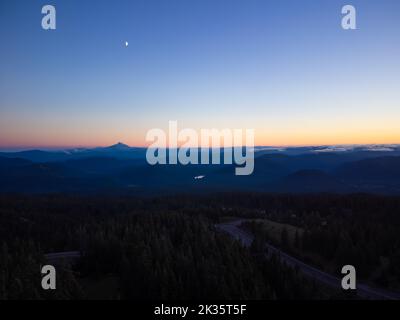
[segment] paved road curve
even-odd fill
[[[290,266],[295,267],[306,276],[313,279],[318,282],[337,289],[341,289],[341,279],[322,271],[307,264],[271,245],[267,243],[267,255],[275,254],[285,263]],[[254,239],[253,235],[241,229],[240,226],[245,220],[241,219],[226,223],[216,225],[217,230],[220,230],[227,233],[242,243],[246,247],[250,247]],[[364,284],[358,283],[357,286],[357,294],[360,298],[383,300],[400,300],[400,293],[397,293],[375,288],[372,288]]]
[[[48,253],[44,255],[47,262],[48,263],[52,265],[59,265],[63,263],[64,262],[69,263],[73,263],[80,259],[82,254],[78,251],[67,251],[65,252]]]

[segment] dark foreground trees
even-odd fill
[[[122,197],[26,196],[0,195],[0,299],[76,299],[91,298],[136,299],[296,299],[328,298],[334,296],[305,279],[294,270],[283,265],[277,260],[257,253],[264,246],[258,238],[251,251],[242,247],[228,236],[215,230],[214,226],[222,217],[264,218],[296,227],[298,231],[292,235],[290,229],[284,229],[278,239],[287,250],[310,253],[319,256],[331,266],[343,262],[360,265],[360,276],[378,281],[384,286],[394,286],[398,282],[400,266],[399,251],[400,200],[396,198],[361,196],[299,196],[256,194],[222,194],[209,196],[177,196],[142,199]],[[66,251],[82,251],[82,257],[76,264],[57,266],[57,291],[51,292],[42,290],[40,268],[45,262],[44,253]]]
[[[19,197],[8,196],[0,198],[0,299],[61,299],[104,298],[152,300],[158,299],[255,299],[294,298],[311,298],[316,296],[307,282],[291,270],[274,261],[270,263],[262,258],[256,257],[227,235],[217,232],[213,224],[218,218],[213,207],[199,208],[195,201],[182,203],[177,199],[148,200],[85,198],[76,198],[63,196]],[[41,290],[41,280],[40,267],[46,263],[43,253],[64,251],[77,250],[82,251],[82,258],[74,265],[57,265],[57,288],[54,292]]]

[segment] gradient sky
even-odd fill
[[[122,1],[57,0],[40,1],[0,0],[0,148],[102,146],[122,141],[130,145],[145,146],[145,133],[152,128],[167,128],[169,120],[177,120],[181,128],[255,128],[257,145],[290,145],[380,143],[400,143],[400,0],[304,0],[158,0]],[[57,11],[57,31],[46,31],[41,28],[41,7],[46,4],[54,4]],[[357,8],[357,30],[346,31],[341,28],[341,7],[350,3]]]

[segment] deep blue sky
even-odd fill
[[[339,1],[335,0],[239,0],[191,0],[89,1],[61,0],[37,1],[0,0],[0,147],[107,145],[121,140],[132,145],[143,145],[146,130],[156,127],[166,127],[169,120],[178,120],[181,127],[206,128],[256,128],[256,143],[266,145],[400,142],[400,0]],[[358,30],[345,32],[341,27],[341,9],[346,3],[356,6]],[[57,12],[57,31],[44,31],[41,27],[41,7],[46,4],[55,5]]]

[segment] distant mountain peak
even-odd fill
[[[126,149],[130,149],[130,146],[127,145],[123,143],[119,142],[107,148],[108,149],[116,149],[121,150]]]

